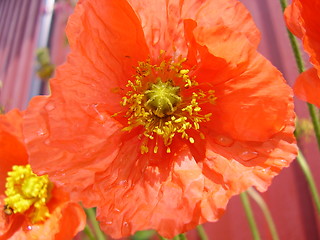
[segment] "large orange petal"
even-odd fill
[[[294,92],[296,96],[303,100],[316,105],[320,108],[320,79],[317,71],[315,68],[311,68],[306,71],[300,74],[295,83],[294,88]]]
[[[24,131],[26,144],[30,155],[30,163],[35,173],[40,175],[44,174],[48,174],[53,182],[60,186],[62,186],[75,198],[87,199],[87,201],[83,200],[86,204],[93,205],[90,199],[97,199],[97,193],[92,189],[92,185],[95,181],[95,173],[104,170],[107,165],[113,160],[118,151],[118,148],[121,144],[122,127],[111,117],[105,115],[105,121],[101,122],[89,117],[75,106],[74,108],[67,111],[61,106],[62,113],[53,109],[46,111],[52,102],[52,99],[45,97],[37,97],[32,99],[24,119]]]
[[[206,125],[211,129],[217,132],[222,132],[235,139],[249,141],[263,141],[268,139],[283,128],[285,120],[289,111],[288,105],[292,99],[292,93],[290,87],[286,85],[280,72],[266,59],[255,50],[246,40],[243,34],[231,31],[230,29],[225,27],[207,28],[197,26],[194,30],[195,41],[200,45],[200,54],[202,58],[194,75],[198,82],[209,86],[214,91],[217,98],[215,104],[206,106],[212,114],[212,120]],[[205,46],[206,51],[202,50]]]
[[[66,31],[71,47],[71,53],[68,57],[67,63],[57,69],[56,77],[51,80],[51,90],[54,97],[63,97],[64,101],[68,107],[73,108],[73,104],[78,103],[85,110],[92,107],[93,105],[104,104],[104,112],[115,113],[120,106],[121,98],[118,91],[125,86],[128,80],[134,72],[133,66],[140,60],[145,60],[148,56],[148,51],[140,24],[131,7],[125,0],[115,1],[106,1],[93,0],[89,1],[81,1],[76,7],[68,22]],[[62,95],[58,89],[63,89],[65,94]]]
[[[97,190],[107,193],[104,198],[104,204],[98,207],[98,218],[104,231],[115,238],[127,236],[138,230],[149,229],[156,229],[164,237],[171,238],[179,233],[187,231],[206,221],[217,221],[221,216],[230,198],[251,186],[255,186],[261,191],[265,191],[271,183],[272,178],[278,174],[282,168],[288,167],[296,155],[297,150],[293,134],[294,128],[294,118],[293,105],[291,104],[289,113],[284,129],[265,142],[248,142],[232,140],[224,136],[213,133],[208,136],[205,145],[205,158],[198,160],[194,158],[186,145],[181,145],[179,150],[175,154],[159,157],[155,160],[151,154],[147,156],[139,154],[139,146],[136,139],[126,143],[122,148],[119,155],[106,171],[97,175]],[[193,147],[202,149],[201,143],[196,142]]]
[[[222,0],[209,1],[189,0],[182,1],[176,0],[128,0],[138,15],[142,25],[150,52],[152,57],[157,57],[160,50],[166,50],[168,55],[179,55],[186,56],[187,47],[183,34],[183,20],[190,19],[197,21],[199,25],[210,26],[218,25],[222,24],[231,28],[235,31],[243,32],[251,43],[257,47],[260,40],[260,34],[253,21],[251,16],[244,6],[239,2],[235,0],[226,1]]]

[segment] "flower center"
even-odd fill
[[[129,80],[127,86],[129,90],[123,98],[122,105],[128,107],[125,117],[128,118],[128,126],[122,130],[129,131],[139,126],[144,126],[144,131],[142,136],[141,153],[147,153],[152,146],[154,154],[158,152],[159,137],[163,140],[167,153],[171,152],[170,145],[174,137],[179,134],[182,139],[188,140],[191,144],[195,142],[194,138],[190,134],[198,133],[202,139],[204,136],[200,131],[200,123],[210,121],[211,113],[204,114],[200,105],[203,103],[214,103],[215,100],[214,91],[210,90],[206,92],[198,88],[198,84],[193,77],[189,76],[190,70],[183,68],[182,64],[187,60],[180,57],[179,61],[165,60],[161,61],[159,65],[152,65],[149,60],[143,62],[139,62],[133,81]]]
[[[179,95],[180,88],[172,85],[171,81],[163,82],[159,79],[160,80],[156,83],[151,85],[150,89],[144,92],[147,102],[146,100],[145,106],[150,109],[151,109],[154,114],[159,117],[162,118],[169,115],[172,115],[176,109],[177,104],[181,102],[181,98]]]
[[[13,165],[12,171],[8,172],[8,176],[6,180],[6,188],[5,192],[6,196],[5,200],[6,208],[11,210],[15,213],[25,213],[27,210],[33,224],[44,220],[51,215],[46,204],[50,198],[50,194],[53,184],[49,180],[47,175],[42,176],[38,176],[32,172],[30,165],[22,166]],[[29,208],[31,211],[29,212]]]

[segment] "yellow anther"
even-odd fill
[[[8,172],[8,176],[6,180],[6,188],[5,192],[6,196],[5,201],[7,208],[12,209],[13,213],[25,213],[27,210],[32,209],[29,213],[30,217],[32,223],[36,223],[44,220],[50,216],[48,208],[46,204],[50,197],[50,192],[52,187],[52,183],[50,182],[47,175],[42,176],[38,176],[32,172],[30,165],[20,166],[14,165],[12,171]]]
[[[157,153],[158,151],[158,146],[155,146],[154,149],[154,153]]]

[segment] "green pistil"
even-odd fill
[[[144,96],[145,94],[146,100],[145,107],[151,109],[154,114],[159,117],[162,118],[166,116],[171,115],[176,110],[176,106],[181,102],[181,97],[179,96],[180,88],[172,85],[171,81],[162,82],[159,78],[157,83],[151,85],[149,90],[145,91]]]

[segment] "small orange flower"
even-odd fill
[[[4,115],[0,115],[0,157],[1,161],[0,176],[0,206],[1,210],[0,219],[0,240],[25,240],[29,239],[50,240],[62,240],[71,239],[80,231],[84,228],[86,218],[81,206],[74,202],[70,202],[67,194],[60,189],[54,186],[49,180],[47,176],[38,176],[32,173],[30,166],[28,163],[28,157],[22,137],[22,115],[18,110],[14,110]]]
[[[303,100],[316,105],[320,108],[320,37],[320,19],[318,15],[320,11],[320,0],[293,0],[291,5],[288,6],[285,11],[285,17],[289,30],[295,35],[302,40],[304,49],[310,56],[310,60],[313,65],[313,67],[302,73],[298,78],[296,82],[294,87],[294,91],[297,96]]]
[[[197,0],[173,1],[157,0],[85,0],[79,2],[68,23],[67,32],[71,48],[67,63],[57,69],[56,77],[51,80],[52,95],[47,97],[36,97],[31,102],[25,118],[25,134],[32,165],[37,174],[48,174],[54,182],[71,193],[71,197],[84,203],[87,207],[98,206],[98,218],[104,231],[116,239],[144,229],[155,229],[162,235],[169,238],[207,221],[215,221],[220,218],[230,198],[254,185],[261,191],[265,191],[275,176],[295,158],[296,146],[293,134],[294,126],[294,116],[291,89],[286,85],[280,72],[256,51],[259,40],[259,33],[249,14],[242,4],[234,0],[201,1]],[[39,161],[45,157],[47,161]]]

